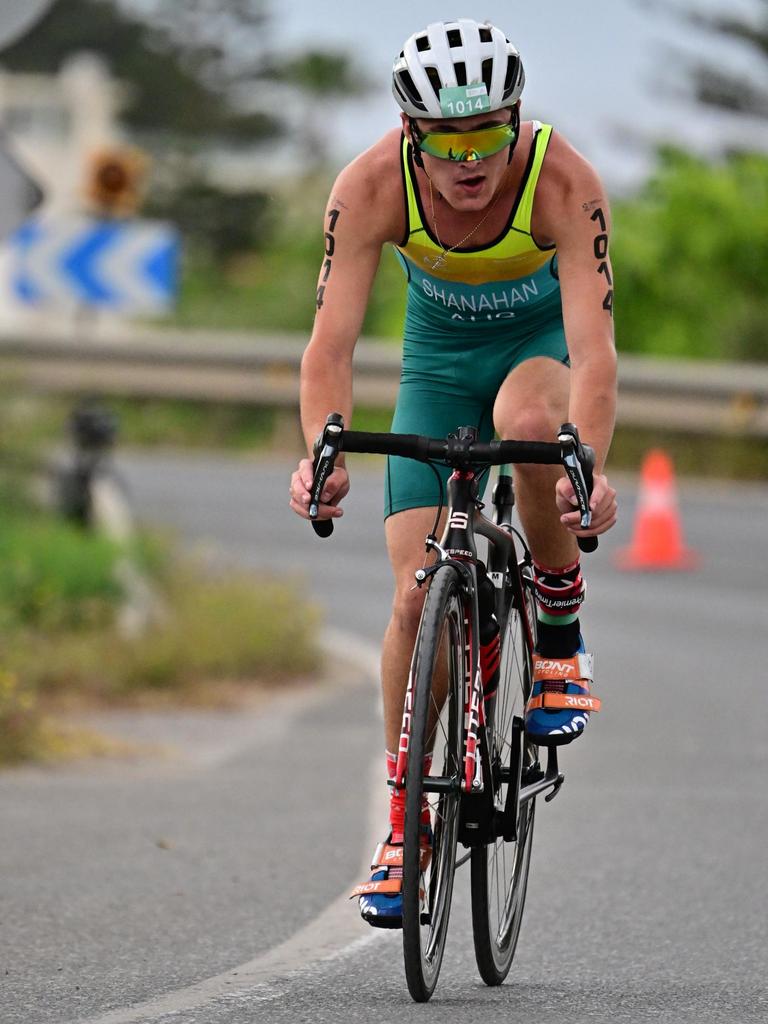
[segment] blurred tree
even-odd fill
[[[196,74],[214,90],[226,92],[235,84],[253,80],[261,76],[267,60],[269,18],[265,8],[267,0],[186,0],[182,5],[176,0],[156,0],[152,13],[152,23],[162,28],[186,56]]]
[[[218,270],[225,271],[231,260],[246,253],[258,251],[266,244],[271,234],[272,201],[267,194],[257,191],[224,191],[199,177],[191,176],[176,184],[174,188],[153,193],[145,207],[146,213],[151,216],[166,218],[177,224],[195,259],[199,257],[213,261]]]
[[[768,292],[765,287],[765,269],[768,264],[768,156],[734,152],[718,163],[710,163],[676,149],[666,148],[660,151],[658,170],[636,198],[615,204],[615,236],[612,252],[615,271],[617,336],[621,349],[649,354],[699,358],[768,361]]]
[[[686,57],[687,69],[696,99],[703,105],[711,108],[768,119],[768,86],[760,82],[760,76],[765,81],[768,70],[768,0],[753,0],[755,7],[753,15],[733,13],[727,0],[720,0],[724,12],[703,12],[692,8],[692,0],[684,0],[683,8],[670,8],[668,3],[657,0],[638,0],[639,6],[680,16],[690,25],[727,40],[743,44],[751,60],[742,66],[750,68],[748,72],[728,69],[709,59],[691,62]]]
[[[272,79],[289,87],[298,95],[301,113],[298,135],[304,160],[311,170],[328,163],[333,131],[328,129],[328,117],[332,115],[334,107],[345,102],[358,99],[372,90],[371,81],[356,65],[351,55],[338,51],[311,50],[270,66],[269,74]],[[322,107],[322,115],[318,116],[318,107]]]
[[[768,337],[764,327],[768,313],[768,298],[763,281],[768,260],[768,156],[746,150],[759,148],[762,142],[754,131],[746,144],[739,141],[722,159],[706,161],[672,147],[660,149],[656,173],[635,199],[615,205],[616,236],[613,251],[617,282],[616,297],[617,338],[624,349],[650,354],[705,358],[768,361]],[[680,0],[674,5],[658,0],[636,0],[638,6],[679,19],[710,36],[725,52],[712,45],[695,57],[676,51],[674,64],[686,74],[697,103],[710,110],[768,120],[768,0],[752,0],[752,9],[735,10],[729,0],[715,0],[706,12],[695,0]],[[741,62],[731,59],[740,47],[745,57]]]
[[[748,74],[732,73],[714,66],[712,62],[702,62],[694,65],[691,72],[697,99],[704,105],[768,119],[768,88],[761,85],[753,71]],[[754,19],[729,13],[721,14],[708,14],[689,12],[687,16],[691,24],[745,44],[750,52],[756,68],[757,63],[762,63],[764,71],[768,71],[768,0],[757,0],[761,9],[755,12]]]
[[[289,59],[274,70],[275,78],[301,90],[314,99],[334,99],[357,98],[370,90],[371,84],[367,77],[356,67],[351,56],[342,52],[312,50]]]
[[[202,20],[205,7],[223,6],[202,0],[191,0],[183,4],[174,3],[176,28],[172,32],[162,19],[148,23],[123,10],[115,0],[59,0],[30,33],[2,53],[2,64],[7,70],[54,73],[70,55],[86,50],[102,55],[115,75],[131,85],[131,94],[123,117],[135,130],[157,130],[177,136],[217,136],[221,138],[252,141],[277,134],[278,122],[259,109],[245,114],[238,109],[228,91],[229,80],[223,71],[227,45],[232,43],[232,31],[216,40],[191,29],[196,13]],[[233,18],[241,7],[252,7],[246,0],[228,0],[225,6]]]

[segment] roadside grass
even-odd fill
[[[122,741],[101,735],[93,730],[62,721],[44,709],[33,689],[14,672],[2,668],[0,672],[0,768],[32,762],[47,763],[74,758],[112,756],[129,752],[129,746]]]
[[[111,741],[56,724],[56,713],[107,707],[231,706],[264,689],[305,677],[320,663],[316,642],[317,612],[300,602],[290,585],[250,575],[224,573],[214,576],[194,564],[173,559],[156,581],[164,611],[150,627],[138,636],[122,636],[115,623],[119,602],[111,597],[93,614],[93,596],[84,592],[68,602],[66,614],[45,587],[44,616],[34,604],[24,618],[0,604],[6,622],[4,651],[0,679],[0,764],[113,752]],[[71,594],[73,589],[64,587],[60,592]]]
[[[298,597],[298,588],[257,574],[215,572],[180,554],[165,536],[140,533],[129,549],[62,519],[36,499],[35,475],[41,466],[38,429],[13,431],[3,414],[0,432],[0,631],[3,641],[0,657],[0,765],[115,752],[114,742],[60,721],[56,713],[74,708],[138,704],[230,704],[264,688],[305,677],[320,663],[316,643],[317,613]],[[161,612],[140,635],[130,636],[120,629],[120,612],[126,597],[119,567],[127,555],[140,568],[153,586]]]
[[[202,683],[210,683],[207,700],[216,704],[216,682],[271,686],[308,672],[316,664],[317,652],[313,634],[318,618],[312,610],[300,605],[290,587],[250,576],[225,574],[215,579],[188,565],[174,568],[161,593],[165,609],[160,619],[138,637],[121,636],[114,628],[86,628],[52,631],[17,631],[7,646],[5,663],[35,694],[56,706],[72,706],[84,701],[96,704],[136,704],[160,694],[182,702],[189,697],[200,699]]]

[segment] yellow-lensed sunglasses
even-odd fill
[[[515,124],[506,123],[464,132],[442,132],[438,131],[422,132],[412,120],[414,142],[421,151],[437,158],[461,162],[469,162],[483,159],[492,156],[508,146],[514,144],[517,138],[517,128]]]

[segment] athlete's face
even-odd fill
[[[470,212],[483,210],[491,201],[500,183],[508,165],[509,147],[505,146],[500,151],[486,157],[462,160],[446,159],[421,151],[424,168],[436,188],[447,202],[457,210]],[[510,111],[501,111],[451,120],[416,119],[416,127],[423,134],[430,133],[452,135],[510,124]],[[408,118],[402,114],[404,130],[409,140],[413,142]]]

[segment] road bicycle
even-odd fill
[[[540,765],[538,749],[525,736],[523,712],[531,691],[536,622],[531,554],[522,535],[513,524],[514,491],[510,463],[561,464],[573,483],[584,529],[588,527],[594,451],[582,444],[572,423],[561,426],[557,443],[509,441],[478,442],[476,428],[463,426],[443,440],[422,436],[344,430],[342,416],[332,413],[316,446],[309,515],[317,534],[327,537],[334,531],[331,520],[317,520],[320,496],[339,451],[395,455],[450,467],[445,524],[440,542],[435,538],[443,503],[425,545],[435,559],[415,573],[416,585],[427,590],[410,669],[393,787],[405,788],[406,809],[403,848],[403,945],[406,980],[414,1001],[427,1001],[435,989],[444,954],[456,868],[469,861],[474,949],[480,976],[489,986],[501,985],[511,968],[520,929],[530,865],[536,796],[552,801],[564,782],[555,746],[546,747],[546,766]],[[478,496],[481,477],[492,466],[502,467],[492,497],[493,517],[488,519]],[[483,671],[481,652],[485,637],[498,630],[499,673]],[[582,550],[595,550],[597,538],[578,538]],[[485,560],[478,552],[477,537],[486,545]],[[497,684],[491,693],[487,685],[491,674]]]

